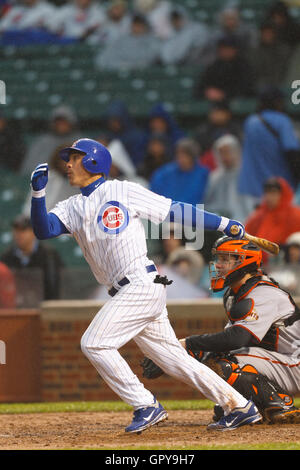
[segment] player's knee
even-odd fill
[[[83,335],[81,339],[80,344],[81,350],[84,355],[88,357],[89,353],[89,350],[87,342],[84,335]]]
[[[81,350],[84,355],[89,359],[90,359],[95,348],[94,347],[88,339],[88,335],[84,334],[81,339],[80,344]]]
[[[96,354],[97,356],[97,361],[99,361],[100,360],[102,355],[105,355],[107,350],[110,350],[106,346],[102,346],[101,343],[97,342],[97,346],[90,341],[88,337],[90,336],[85,334],[84,334],[81,339],[80,344],[81,350],[84,355],[91,361],[94,357]]]

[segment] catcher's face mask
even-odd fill
[[[209,265],[211,285],[211,289],[214,291],[218,291],[222,290],[227,286],[241,279],[247,273],[253,272],[258,270],[261,264],[262,254],[261,250],[250,243],[246,240],[237,240],[227,237],[223,237],[217,241],[212,251],[212,260]]]
[[[243,257],[231,252],[225,252],[221,253],[217,253],[213,255],[213,260],[209,263],[209,267],[211,286],[212,291],[218,291],[223,289],[229,283],[226,283],[227,276],[232,273],[241,266],[243,261]]]

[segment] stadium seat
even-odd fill
[[[23,47],[7,46],[0,49],[0,63],[1,79],[7,83],[7,96],[6,115],[19,120],[26,119],[44,119],[48,114],[47,110],[64,102],[76,107],[80,119],[93,119],[99,116],[99,109],[114,99],[122,99],[138,117],[144,117],[151,105],[159,100],[165,102],[179,113],[179,117],[191,117],[207,108],[205,103],[194,103],[193,88],[196,78],[201,74],[201,67],[185,66],[155,66],[143,70],[111,72],[95,69],[94,59],[99,50],[99,45],[93,46],[83,43],[71,44],[28,45]],[[210,23],[215,20],[218,13],[224,6],[223,0],[186,0],[185,6],[194,19]],[[260,22],[267,8],[273,0],[239,0],[237,4],[245,21],[252,23]],[[247,114],[253,109],[252,104],[246,101],[233,105],[238,113]],[[182,5],[181,0],[170,0],[176,5]],[[295,7],[292,12],[296,16],[300,10]]]

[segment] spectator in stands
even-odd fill
[[[291,89],[292,82],[299,80],[300,72],[300,44],[299,42],[296,46],[291,49],[291,54],[286,68],[283,86],[289,89]],[[294,122],[297,127],[299,133],[299,126],[300,128],[299,122]]]
[[[171,199],[188,203],[195,205],[203,202],[208,176],[208,169],[202,166],[198,162],[199,154],[199,150],[198,146],[194,140],[189,138],[185,138],[178,141],[175,148],[175,161],[162,166],[154,172],[150,181],[150,189],[155,192]]]
[[[274,177],[266,180],[263,187],[263,195],[261,203],[249,216],[245,224],[246,231],[252,235],[268,239],[282,246],[284,245],[289,235],[300,230],[300,208],[293,205],[293,191],[291,187],[285,179],[280,177]],[[265,253],[265,260],[268,258]]]
[[[13,5],[1,19],[0,24],[0,33],[2,34],[9,31],[21,31],[43,29],[49,29],[49,19],[55,15],[56,11],[56,7],[51,3],[44,0],[22,0],[21,2]]]
[[[144,148],[145,132],[138,127],[130,115],[127,106],[121,101],[112,101],[108,107],[105,114],[107,138],[111,141],[116,139],[121,141],[131,160],[136,167],[139,164],[144,154]]]
[[[295,193],[294,196],[294,204],[298,206],[300,206],[300,183],[298,183],[296,187]]]
[[[295,232],[288,237],[281,251],[283,255],[282,260],[279,254],[275,259],[270,257],[268,265],[268,274],[278,282],[282,288],[288,290],[290,294],[300,296],[300,285],[299,281],[300,271],[300,232]]]
[[[170,20],[170,12],[172,8],[172,1],[162,0],[133,0],[133,6],[134,10],[145,17],[156,37],[163,40],[167,39],[171,35],[172,31],[172,26]]]
[[[161,265],[166,263],[167,260],[171,253],[177,249],[185,246],[185,241],[184,234],[182,230],[182,226],[178,226],[178,224],[172,223],[165,223],[166,227],[166,236],[163,237],[161,241],[161,251],[160,258],[156,262]]]
[[[221,38],[218,42],[217,55],[215,60],[209,65],[205,69],[201,74],[195,86],[195,97],[212,101],[221,101],[225,99],[231,99],[237,97],[253,96],[254,90],[254,79],[253,72],[247,60],[246,56],[241,53],[238,41],[234,36]]]
[[[169,148],[171,154],[174,152],[176,143],[182,138],[185,137],[185,132],[180,128],[178,124],[172,116],[166,109],[164,105],[159,103],[152,107],[149,113],[146,127],[146,131],[144,145],[144,149],[146,149],[149,141],[153,135],[160,135],[165,138]]]
[[[57,203],[70,197],[78,193],[78,188],[73,187],[68,184],[66,173],[66,163],[61,159],[59,155],[59,151],[65,148],[66,144],[57,147],[50,158],[49,165],[49,177],[47,187],[47,194],[46,207],[49,212]],[[30,218],[31,208],[31,198],[32,200],[31,188],[29,191],[23,207],[22,213]],[[68,144],[72,145],[73,141]]]
[[[130,158],[124,146],[121,141],[117,139],[109,140],[108,135],[104,133],[100,135],[95,139],[107,147],[110,153],[112,158],[112,162],[111,169],[109,174],[109,178],[112,179],[126,180],[138,183],[144,186],[144,187],[148,187],[148,183],[146,179],[141,176],[137,175],[137,170]]]
[[[209,29],[203,24],[195,21],[190,18],[184,8],[177,6],[170,11],[170,22],[172,26],[172,31],[170,37],[165,40],[162,44],[160,52],[160,59],[163,65],[174,64],[195,64],[195,60],[199,59],[209,39]]]
[[[279,40],[293,48],[300,42],[300,26],[298,22],[293,18],[289,11],[289,8],[284,1],[277,1],[272,4],[270,8],[266,13],[265,20],[269,21],[273,23],[276,29]]]
[[[155,255],[155,261],[160,273],[175,281],[169,287],[173,287],[169,297],[178,299],[178,295],[185,298],[214,296],[212,297],[221,297],[221,295],[214,295],[209,291],[210,283],[208,263],[205,260],[203,253],[185,248],[185,243],[189,240],[185,238],[186,234],[182,226],[172,223],[168,224],[164,223],[165,236],[161,239],[161,248],[160,253]],[[178,290],[179,283],[182,288],[179,294],[175,290],[176,285]],[[211,258],[211,245],[209,248],[209,255]],[[207,241],[206,234],[213,232],[207,232],[204,236]],[[219,231],[216,237],[219,238]]]
[[[217,24],[215,28],[213,28],[211,42],[212,46],[217,46],[218,40],[224,37],[230,37],[234,36],[237,40],[240,46],[242,53],[246,53],[249,48],[254,45],[257,37],[257,31],[254,25],[249,25],[244,23],[240,17],[240,13],[238,8],[234,6],[226,6],[218,15],[217,20]]]
[[[242,131],[240,123],[234,118],[228,102],[226,101],[222,101],[218,102],[212,102],[209,109],[206,120],[195,128],[193,136],[198,143],[201,149],[200,164],[207,166],[210,170],[214,170],[217,166],[212,149],[214,142],[220,137],[227,134],[231,134],[241,140],[242,136]]]
[[[30,269],[38,268],[42,275],[44,291],[44,300],[54,299],[58,299],[60,295],[60,271],[63,266],[63,262],[55,249],[48,245],[40,243],[36,238],[32,229],[30,218],[20,214],[13,222],[13,238],[14,242],[12,246],[7,249],[1,256],[1,261],[7,265],[10,269],[19,271],[24,269],[30,277]]]
[[[99,28],[100,30],[105,22],[105,15],[104,10],[98,2],[91,0],[74,0],[69,3],[64,4],[57,9],[57,13],[51,17],[49,23],[51,27],[51,31],[61,36],[78,40],[84,40],[96,33]]]
[[[7,265],[0,261],[0,308],[16,308],[16,288],[14,276],[12,272]]]
[[[290,46],[286,43],[279,41],[276,29],[273,23],[269,22],[266,22],[261,25],[260,30],[259,40],[258,44],[251,48],[250,51],[249,61],[254,71],[257,90],[263,89],[271,83],[274,86],[282,86],[291,54]]]
[[[213,245],[217,238],[220,238],[220,232],[205,231],[204,235],[205,241],[205,248],[202,248],[201,252],[188,249],[185,246],[188,241],[192,239],[193,233],[186,233],[182,226],[172,223],[168,225],[164,222],[166,236],[161,241],[161,252],[156,257],[156,264],[160,273],[175,281],[168,288],[173,286],[171,295],[171,298],[189,298],[210,297],[219,298],[223,297],[224,291],[214,293],[210,291],[209,262],[211,259],[211,250]],[[179,293],[175,291],[176,285],[178,291],[178,285],[182,286]]]
[[[210,172],[204,201],[206,210],[215,213],[244,222],[253,209],[253,206],[246,196],[240,194],[237,188],[238,178],[240,169],[241,155],[241,146],[239,140],[233,135],[227,134],[217,139],[213,146],[213,151],[217,164],[217,168]]]
[[[55,108],[51,114],[49,122],[49,131],[38,136],[29,147],[27,151],[22,165],[20,170],[22,174],[30,174],[33,170],[41,161],[50,163],[51,157],[57,148],[58,147],[66,143],[73,142],[81,136],[76,128],[77,124],[77,118],[73,110],[69,107],[64,105]]]
[[[258,109],[257,113],[251,115],[245,120],[241,171],[239,178],[239,191],[244,194],[248,194],[254,198],[254,201],[258,202],[263,193],[263,184],[270,176],[280,176],[286,179],[295,191],[297,183],[291,171],[289,161],[299,160],[299,142],[294,131],[293,123],[284,110],[284,95],[279,89],[272,87],[268,87],[260,93]]]
[[[0,3],[0,19],[3,18],[6,13],[10,10],[12,6],[12,2],[9,0],[1,0]]]
[[[131,16],[128,10],[128,6],[126,1],[122,0],[114,0],[108,4],[106,10],[106,15],[104,23],[101,28],[97,29],[94,35],[90,38],[88,40],[89,43],[94,44],[103,42],[105,43],[109,43],[113,42],[130,33]]]
[[[163,135],[159,133],[157,134],[154,133],[148,142],[145,156],[142,162],[139,167],[139,174],[148,180],[150,179],[155,170],[156,170],[171,160],[169,145],[167,138]]]
[[[209,291],[201,285],[202,278],[205,267],[205,263],[203,257],[199,252],[192,250],[188,250],[183,247],[178,247],[171,252],[166,260],[165,264],[159,265],[158,270],[161,275],[166,275],[168,278],[173,280],[172,284],[168,286],[167,293],[167,299],[178,299],[205,298],[209,296]],[[180,284],[180,289],[177,288]]]
[[[300,268],[300,232],[295,232],[290,235],[287,239],[285,243],[284,250],[284,257],[285,263],[289,264],[290,265],[295,265]]]
[[[199,285],[202,273],[204,266],[204,260],[201,253],[192,250],[188,250],[184,247],[180,247],[172,251],[166,260],[166,264],[171,267],[180,275],[191,283],[197,286]]]
[[[145,18],[141,15],[135,14],[132,18],[130,31],[129,34],[123,36],[121,41],[118,39],[110,43],[107,43],[105,46],[95,58],[95,66],[100,69],[115,70],[125,69],[127,70],[142,69],[150,66],[154,64],[158,61],[159,54],[160,42],[153,34]]]
[[[3,112],[0,115],[0,146],[1,150],[0,155],[0,167],[16,172],[19,170],[23,160],[25,152],[25,145],[22,134],[18,128],[14,123],[8,121]]]

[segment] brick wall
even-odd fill
[[[80,347],[80,339],[95,314],[103,304],[98,302],[82,301],[51,301],[44,302],[41,315],[42,373],[42,401],[95,400],[115,400],[120,399],[108,387],[82,353]],[[178,338],[197,333],[221,331],[226,321],[222,305],[219,300],[173,303],[168,304],[169,317]],[[198,391],[170,377],[164,376],[156,380],[147,380],[142,377],[142,370],[138,363],[143,359],[143,355],[134,342],[130,341],[127,345],[120,349],[120,353],[128,362],[132,369],[149,389],[161,399],[194,399],[200,397]]]
[[[40,312],[36,310],[30,310],[0,309],[0,339],[5,346],[5,358],[0,357],[0,402],[32,402],[39,401],[41,396],[40,375],[41,368],[40,345]]]

